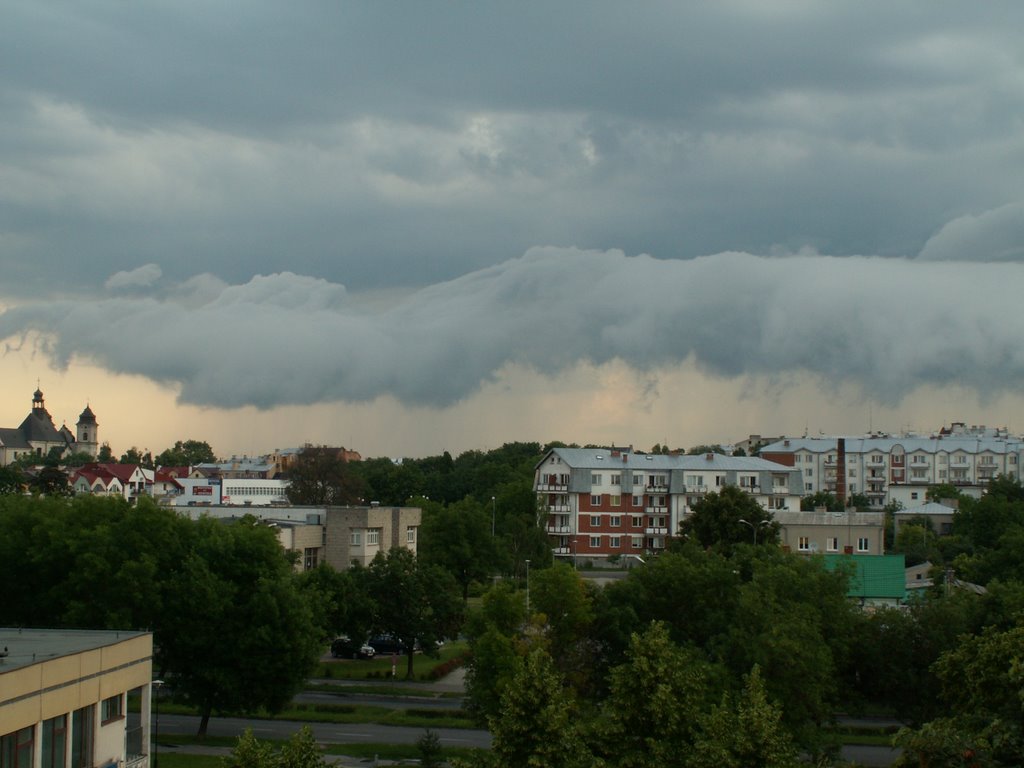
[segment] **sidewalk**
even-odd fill
[[[418,689],[437,694],[465,694],[466,667],[459,667],[444,677],[436,681],[429,682],[416,680],[405,680],[401,675],[393,679],[379,679],[319,678],[308,681],[316,685],[353,686],[359,686],[402,687],[412,689]]]

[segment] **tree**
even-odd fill
[[[112,463],[114,460],[112,449],[108,442],[104,442],[100,447],[97,458],[97,461],[101,463]]]
[[[327,764],[310,727],[304,724],[277,752],[271,743],[259,741],[248,727],[239,738],[231,753],[223,760],[224,768],[324,768]]]
[[[872,505],[871,500],[868,496],[862,493],[851,493],[848,497],[845,505],[847,509],[860,511],[870,509]]]
[[[29,488],[34,493],[46,496],[70,496],[71,492],[67,473],[54,466],[45,466],[29,478]]]
[[[22,493],[25,486],[25,479],[23,471],[16,465],[10,465],[8,466],[0,467],[0,494],[18,494]]]
[[[801,498],[800,507],[802,511],[812,511],[824,506],[828,512],[839,512],[843,511],[843,505],[839,498],[833,494],[826,491],[818,491],[813,494]]]
[[[424,563],[437,565],[449,572],[461,587],[464,601],[468,599],[469,587],[473,581],[485,580],[495,571],[496,543],[491,533],[491,516],[484,512],[479,504],[468,498],[462,501],[446,506],[429,502],[422,503],[423,513],[418,551]]]
[[[369,635],[373,622],[373,602],[367,594],[363,581],[363,570],[360,566],[339,572],[328,564],[322,564],[315,568],[298,574],[298,587],[308,594],[314,611],[314,620],[321,629],[321,636],[325,642],[343,633],[361,641]]]
[[[724,677],[692,646],[680,647],[671,642],[667,626],[655,621],[641,634],[632,634],[626,661],[611,671],[609,696],[602,703],[600,716],[593,729],[599,754],[608,764],[631,768],[685,767],[689,764],[699,715],[707,710],[719,691]]]
[[[120,458],[119,463],[124,464],[142,465],[149,468],[153,467],[153,462],[151,454],[148,450],[140,449],[132,445]]]
[[[742,693],[737,698],[725,693],[722,703],[700,718],[700,733],[687,768],[796,768],[804,763],[800,761],[791,737],[782,723],[782,708],[769,700],[759,669],[756,665],[746,678]]]
[[[290,483],[287,493],[290,502],[299,505],[341,505],[356,504],[361,500],[362,490],[358,476],[354,472],[350,472],[342,449],[323,446],[306,446],[299,453],[288,472]]]
[[[719,491],[707,494],[693,506],[693,513],[684,520],[680,527],[681,534],[693,538],[705,547],[718,547],[724,552],[730,552],[735,544],[756,541],[763,543],[776,542],[778,534],[779,525],[772,521],[771,515],[752,496],[736,486],[727,485]]]
[[[194,466],[205,463],[216,463],[216,457],[211,446],[205,441],[190,439],[183,441],[176,441],[173,447],[166,449],[155,457],[154,461],[157,466],[167,467],[172,466]]]
[[[262,707],[274,713],[288,703],[309,674],[322,647],[322,638],[306,595],[298,589],[293,569],[273,530],[248,517],[231,526],[205,517],[191,529],[189,552],[169,580],[164,621],[155,638],[159,649],[158,662],[172,673],[178,691],[200,710],[199,735],[204,735],[212,712],[250,712]]]
[[[563,686],[554,669],[550,658],[542,648],[535,648],[530,651],[501,697],[500,716],[492,719],[490,729],[493,736],[492,749],[498,766],[505,768],[517,768],[521,766],[535,766],[547,768],[591,768],[593,760],[582,738],[575,700]]]
[[[687,452],[688,455],[699,455],[711,453],[725,455],[725,451],[720,444],[702,444],[691,447]]]
[[[404,548],[394,548],[385,553],[379,551],[364,573],[365,587],[374,605],[373,625],[375,630],[395,637],[405,645],[407,660],[407,677],[412,679],[415,647],[418,642],[427,653],[436,652],[436,641],[456,635],[463,617],[463,606],[455,580],[444,569],[422,563],[413,553]]]
[[[594,658],[597,649],[591,638],[591,626],[594,618],[592,590],[599,589],[580,577],[578,572],[566,563],[559,563],[550,568],[537,571],[531,578],[531,592],[530,607],[534,614],[529,620],[543,630],[556,670],[580,693],[588,692],[597,683],[590,677],[597,671]]]
[[[553,558],[550,543],[544,528],[545,514],[538,506],[538,501],[529,481],[504,484],[496,490],[497,532],[503,552],[499,555],[514,578],[519,579],[525,574],[525,560],[530,559],[532,569],[541,569],[551,564]]]

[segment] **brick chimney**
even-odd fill
[[[839,501],[845,505],[847,488],[846,453],[845,448],[845,438],[839,437],[837,440],[837,463],[836,494]]]

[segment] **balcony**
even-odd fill
[[[564,503],[548,504],[547,508],[550,512],[561,513],[567,513],[571,511],[570,505],[566,502]]]
[[[553,547],[551,552],[555,555],[568,555],[572,554],[569,547]]]
[[[571,532],[570,526],[566,525],[561,525],[551,524],[546,527],[546,532],[549,534],[570,534]]]
[[[646,506],[645,509],[645,514],[650,515],[664,516],[668,514],[668,509],[664,506]]]
[[[875,496],[884,496],[886,492],[884,486],[870,486],[866,492],[866,495],[870,497]]]
[[[869,467],[885,467],[885,460],[882,458],[873,458],[869,457],[865,462],[865,465]]]
[[[648,527],[644,529],[646,535],[650,535],[663,536],[668,535],[668,527]]]
[[[568,483],[566,482],[548,480],[546,481],[539,482],[536,487],[536,491],[549,492],[555,492],[560,491],[564,492],[568,490]]]
[[[652,493],[667,493],[668,489],[667,483],[662,481],[653,481],[645,486],[645,492]]]

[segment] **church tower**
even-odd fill
[[[88,404],[80,415],[76,427],[76,451],[88,453],[95,458],[99,451],[98,428],[96,418]]]

